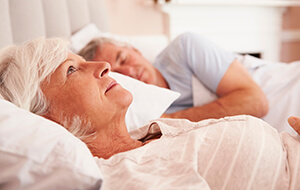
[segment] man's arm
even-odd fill
[[[266,96],[257,84],[253,80],[249,74],[243,66],[236,60],[230,65],[230,66],[218,85],[217,90],[218,99],[212,102],[202,106],[189,108],[188,109],[169,114],[165,114],[161,117],[178,118],[184,118],[188,119],[192,121],[198,121],[209,118],[220,118],[225,116],[229,116],[243,114],[254,115],[252,116],[260,117],[264,116],[268,111],[268,102]]]

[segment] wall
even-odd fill
[[[294,7],[292,8],[288,8],[284,14],[283,19],[283,38],[282,49],[281,58],[283,62],[289,62],[297,60],[300,60],[300,21],[299,23],[300,17],[300,7]]]
[[[160,11],[159,7],[154,5],[154,3],[150,0],[106,0],[106,4],[108,8],[108,11],[110,19],[110,31],[116,34],[129,35],[162,35],[167,33],[167,29],[166,25],[167,21],[167,17]]]
[[[168,17],[160,11],[159,7],[154,5],[151,0],[106,0],[106,2],[110,19],[110,31],[116,34],[129,35],[164,35],[168,34]],[[281,54],[281,61],[285,62],[289,62],[297,60],[300,60],[300,7],[296,7],[292,8],[288,8],[284,14],[283,19],[283,40]]]

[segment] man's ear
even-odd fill
[[[288,122],[293,129],[300,135],[300,118],[295,116],[290,117],[288,118]]]

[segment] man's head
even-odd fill
[[[98,61],[108,61],[111,65],[111,70],[134,78],[149,84],[159,85],[160,82],[158,78],[159,72],[149,61],[145,59],[139,51],[126,43],[120,42],[112,39],[106,38],[96,38],[88,43],[78,54],[82,56],[87,60]]]

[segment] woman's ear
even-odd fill
[[[300,135],[300,118],[295,116],[292,116],[288,118],[288,122],[291,127]]]

